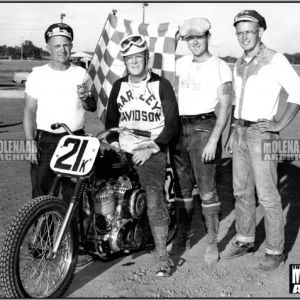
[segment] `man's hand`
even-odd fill
[[[145,148],[141,149],[135,150],[133,156],[132,161],[133,159],[134,164],[138,165],[142,165],[150,158],[153,153],[153,150],[149,148]]]
[[[89,93],[87,86],[84,84],[80,85],[77,85],[77,92],[78,96],[81,101],[86,101],[87,97],[88,99]]]
[[[282,129],[280,125],[276,120],[272,121],[265,119],[258,119],[256,124],[252,125],[251,128],[260,132],[260,133],[269,132],[267,131],[274,132],[278,132]]]
[[[226,154],[230,157],[234,156],[233,155],[233,149],[232,151],[233,145],[233,134],[231,134],[229,138],[227,140],[224,147],[225,149]]]
[[[35,153],[29,152],[31,153],[27,153],[27,159],[29,163],[30,161],[30,163],[38,165],[39,164],[38,155],[38,151],[39,151],[37,147],[37,141],[35,140],[30,140],[33,141],[34,145],[33,144],[32,151],[33,149]]]
[[[205,146],[202,155],[202,163],[207,163],[215,159],[215,155],[217,147],[217,143],[209,140]]]

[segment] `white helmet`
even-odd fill
[[[131,34],[126,35],[121,41],[119,45],[120,50],[123,57],[138,53],[148,49],[148,46],[145,38],[143,35],[139,34],[129,33]]]

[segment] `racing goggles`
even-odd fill
[[[123,52],[127,51],[132,45],[139,47],[141,47],[145,46],[146,40],[143,35],[137,34],[131,34],[125,37],[124,37],[120,43],[120,51]]]

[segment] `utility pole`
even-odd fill
[[[61,13],[60,17],[61,19],[61,23],[63,23],[63,18],[67,15],[62,13]]]
[[[21,37],[21,60],[23,60],[23,38],[25,37]]]
[[[118,10],[114,9],[112,11],[114,16],[115,14],[116,16],[117,11]]]
[[[145,23],[145,7],[146,7],[150,4],[146,3],[141,4],[143,5],[143,23]]]

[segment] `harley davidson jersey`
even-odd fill
[[[178,127],[178,109],[175,95],[172,87],[169,81],[152,72],[149,72],[147,78],[143,81],[137,84],[131,82],[128,75],[116,81],[113,86],[109,99],[107,110],[106,123],[106,130],[115,127],[126,127],[126,128],[143,130],[151,132],[151,137],[149,138],[138,136],[125,132],[120,135],[119,140],[122,149],[128,152],[132,153],[133,150],[147,146],[153,140],[161,149],[165,148],[173,136],[177,133]],[[117,140],[115,136],[110,142]]]

